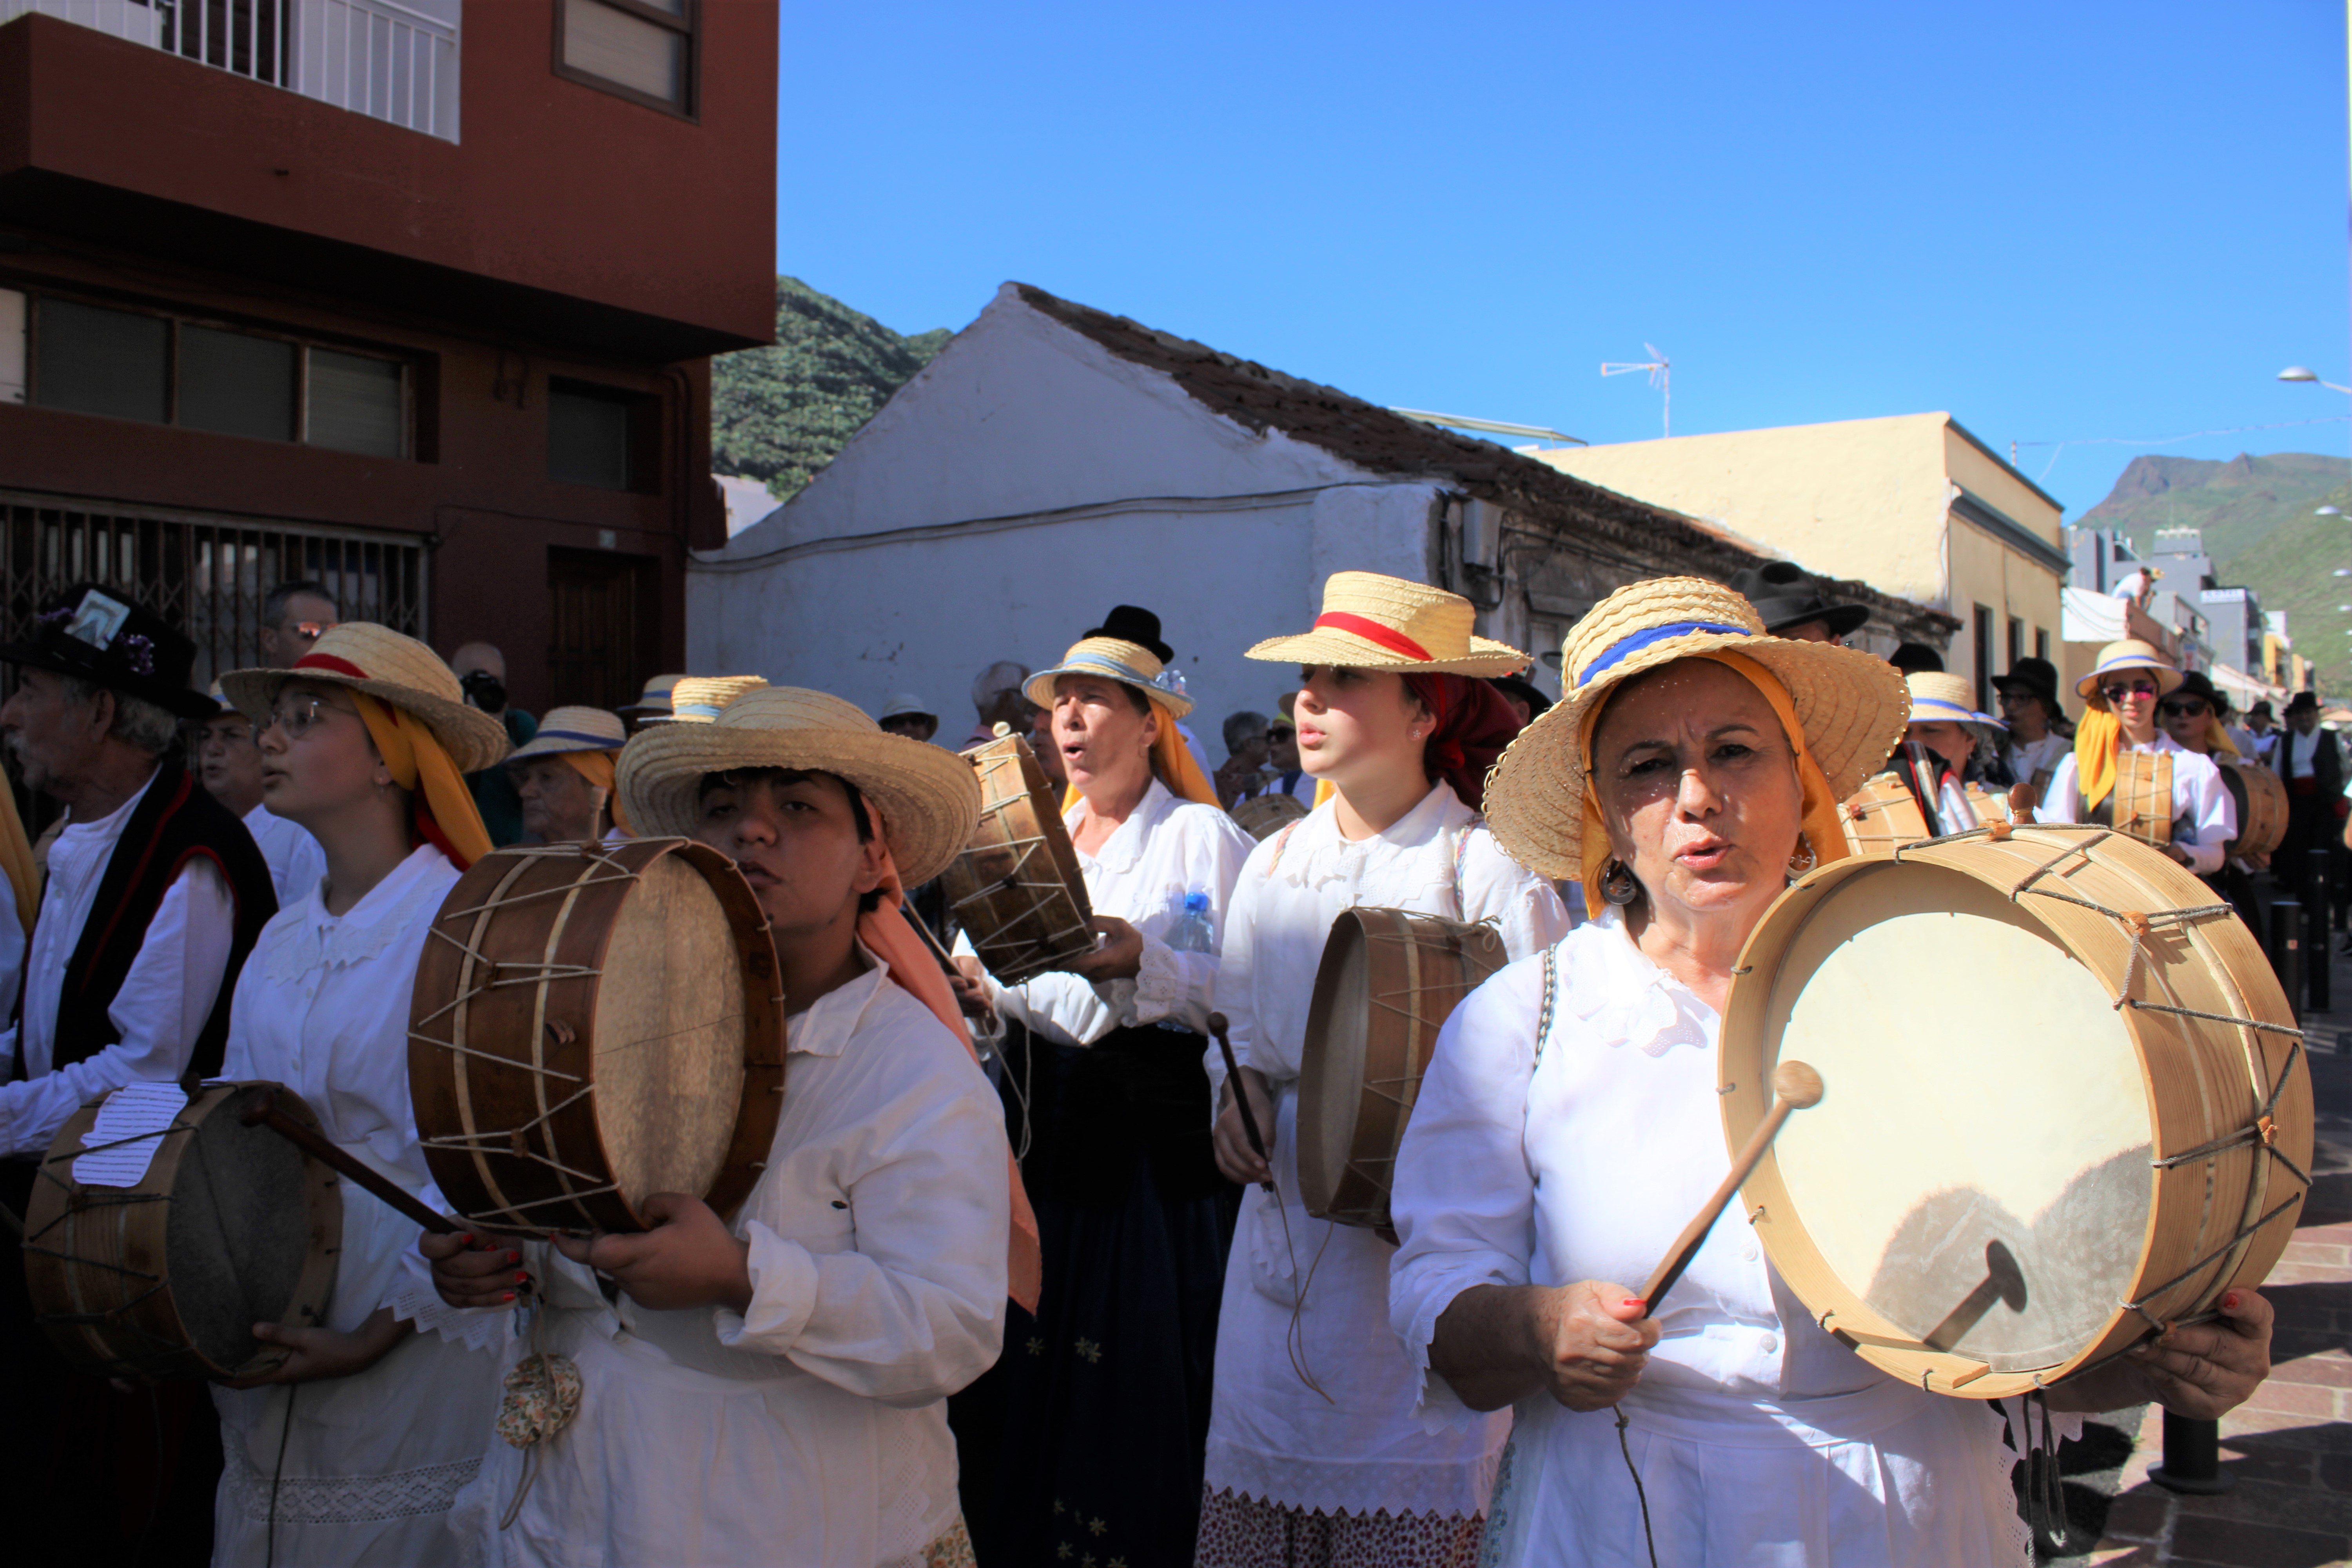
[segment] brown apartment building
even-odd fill
[[[48,594],[81,576],[117,582],[182,621],[206,652],[200,678],[252,658],[261,595],[279,579],[316,576],[336,590],[348,617],[377,619],[450,649],[478,637],[506,650],[513,698],[525,708],[625,701],[647,674],[682,661],[685,550],[724,542],[723,508],[709,472],[709,356],[772,338],[778,21],[773,0],[0,0],[0,639],[16,637]]]

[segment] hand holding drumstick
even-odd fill
[[[1269,1192],[1274,1190],[1268,1143],[1264,1132],[1272,1126],[1272,1110],[1264,1076],[1254,1068],[1241,1068],[1227,1036],[1228,1023],[1223,1013],[1211,1013],[1207,1021],[1211,1032],[1217,1041],[1225,1062],[1231,1101],[1217,1116],[1213,1141],[1217,1163],[1226,1177],[1238,1183],[1255,1182]]]

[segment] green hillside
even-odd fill
[[[2123,530],[2143,559],[2151,553],[2152,535],[2161,528],[2200,529],[2206,552],[2217,563],[2229,562],[2261,544],[2272,530],[2295,516],[2307,517],[2328,493],[2352,479],[2352,459],[2305,453],[2242,455],[2224,462],[2146,455],[2133,459],[2103,502],[2072,521],[2072,526]]]
[[[944,328],[906,337],[789,276],[777,278],[776,344],[717,357],[712,365],[712,471],[761,479],[778,500],[789,499],[835,455],[899,387],[935,356],[952,334]]]
[[[2352,486],[2338,486],[2272,529],[2258,545],[2216,567],[2223,582],[2246,584],[2256,588],[2265,611],[2287,611],[2287,629],[2296,652],[2316,663],[2322,691],[2339,700],[2352,689],[2352,616],[2337,607],[2352,603],[2352,576],[2336,577],[2336,570],[2352,568],[2352,516],[2323,517],[2313,514],[2316,505],[2332,504],[2352,514]]]

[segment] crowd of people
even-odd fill
[[[1714,1061],[1734,960],[1792,874],[1848,853],[1838,804],[1890,763],[1944,831],[2000,808],[2049,821],[2113,820],[2129,755],[2168,758],[2170,854],[2238,897],[2237,808],[2217,753],[2274,766],[2291,798],[2290,852],[2337,842],[2345,770],[2309,693],[2235,730],[2218,689],[2140,643],[2109,647],[2066,709],[2049,662],[2022,658],[2000,679],[1998,718],[1927,648],[1887,660],[1845,645],[1869,616],[1784,563],[1735,579],[1637,582],[1595,605],[1555,655],[1557,701],[1455,594],[1368,572],[1334,573],[1316,619],[1252,645],[1280,700],[1224,719],[1213,770],[1158,616],[1116,605],[1045,669],[992,663],[971,682],[972,728],[901,692],[878,713],[752,676],[658,676],[625,708],[517,710],[495,647],[436,653],[295,583],[268,595],[257,664],[194,690],[194,644],[117,590],[78,584],[0,653],[21,672],[0,721],[24,785],[61,812],[37,843],[0,789],[0,859],[18,919],[0,921],[0,979],[14,995],[0,1093],[0,1205],[17,1220],[68,1117],[124,1085],[264,1079],[298,1092],[331,1143],[441,1214],[408,1094],[411,989],[434,917],[465,869],[500,846],[692,837],[739,866],[765,914],[789,1013],[784,1111],[751,1196],[726,1214],[685,1193],[655,1198],[646,1232],[526,1238],[470,1225],[439,1235],[347,1182],[332,1298],[318,1321],[256,1324],[277,1365],[228,1384],[121,1384],[77,1373],[47,1341],[18,1267],[0,1270],[1,1468],[27,1560],[221,1564],[809,1564],[830,1568],[1415,1568],[1426,1564],[2022,1563],[2011,1470],[2025,1437],[2002,1403],[1939,1397],[1888,1379],[1815,1325],[1752,1244],[1719,1231],[1664,1300],[1633,1291],[1727,1169]],[[1317,1218],[1299,1184],[1299,1093],[1316,973],[1336,916],[1376,906],[1491,925],[1509,962],[1446,1025],[1396,1163],[1391,1234]],[[1000,980],[929,887],[971,839],[982,805],[962,747],[1024,735],[1060,795],[1097,941],[1046,973]],[[2240,1289],[2198,1323],[2049,1390],[2043,1424],[2141,1403],[2208,1417],[2242,1402],[2268,1371],[2269,1306]],[[528,1358],[568,1366],[577,1401],[551,1420]],[[1232,814],[1267,795],[1298,806],[1259,838]]]

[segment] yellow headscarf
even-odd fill
[[[38,873],[29,842],[6,778],[0,776],[0,871],[5,871],[9,880],[18,919],[24,933],[29,937],[37,917],[40,889]]]
[[[2112,793],[2115,782],[2122,732],[2119,718],[2105,706],[2089,705],[2078,723],[2074,744],[2078,784],[2085,812],[2095,808]]]
[[[398,785],[413,793],[419,833],[444,851],[461,871],[491,851],[492,846],[473,797],[452,758],[431,731],[412,713],[357,689],[351,692],[378,752]]]
[[[1838,804],[1818,763],[1812,757],[1785,687],[1768,668],[1748,657],[1727,649],[1715,649],[1685,656],[1723,664],[1750,682],[1769,701],[1793,750],[1801,798],[1801,833],[1818,865],[1843,858],[1851,852],[1838,814]],[[1598,918],[1605,905],[1601,888],[1602,873],[1612,854],[1595,782],[1589,775],[1583,797],[1583,822],[1580,840],[1582,885],[1588,914]],[[1591,768],[1592,733],[1606,700],[1587,707],[1581,720],[1578,750]]]
[[[632,837],[636,837],[626,818],[615,784],[615,766],[613,752],[595,751],[573,751],[556,753],[593,787],[604,791],[614,828]]]

